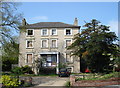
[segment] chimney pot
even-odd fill
[[[78,20],[79,19],[75,18],[74,23],[75,26],[78,26]]]

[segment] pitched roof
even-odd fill
[[[69,28],[67,27],[72,28],[80,28],[80,26],[76,26],[71,24],[67,24],[62,22],[38,22],[40,23],[30,24],[25,25],[25,28],[31,28],[29,29],[36,28]]]

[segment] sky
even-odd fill
[[[90,22],[90,20],[95,19],[99,20],[102,23],[100,24],[104,24],[110,26],[111,31],[115,32],[118,36],[118,2],[21,2],[21,4],[18,9],[17,11],[21,13],[23,13],[23,17],[26,19],[29,24],[31,24],[39,22],[62,22],[70,24],[73,24],[75,17],[77,17],[79,22],[79,26],[83,26],[85,24],[85,20],[86,22]],[[82,29],[84,28],[82,27],[81,27]]]

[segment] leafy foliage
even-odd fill
[[[116,77],[116,78],[120,76],[119,72],[112,72],[114,73],[104,74],[95,74],[97,75],[93,74],[95,75],[91,74],[89,75],[84,78],[79,78],[79,77],[75,79],[76,81],[83,80],[105,80]]]
[[[72,55],[76,55],[80,57],[81,59],[85,59],[86,62],[88,67],[89,67],[92,72],[102,72],[106,71],[111,68],[109,65],[111,63],[110,58],[112,56],[117,57],[117,56],[120,51],[117,49],[118,45],[112,42],[119,40],[118,39],[118,38],[114,32],[110,32],[109,26],[101,25],[100,22],[95,19],[92,19],[90,23],[86,23],[83,27],[85,27],[85,29],[82,29],[82,32],[75,35],[74,38],[74,43],[72,43],[72,45],[67,48],[72,50]]]
[[[5,87],[6,88],[15,88],[19,86],[20,84],[19,79],[14,77],[15,76],[2,75],[2,83]]]
[[[16,43],[15,38],[13,35],[16,31],[16,33],[19,32],[19,28],[18,28],[21,24],[20,19],[21,21],[22,16],[21,14],[16,12],[17,10],[17,6],[20,4],[13,2],[4,2],[4,0],[3,0],[1,1],[0,2],[0,9],[1,7],[0,14],[1,17],[0,28],[1,26],[0,31],[0,49],[2,46],[2,70],[5,71],[9,71],[11,68],[11,64],[17,64],[18,60],[18,55],[19,55],[18,51],[19,53],[18,38]]]
[[[28,73],[29,74],[33,74],[33,72],[31,68],[32,67],[30,67],[26,65],[27,66],[21,67],[16,67],[11,70],[12,73],[13,71],[13,73],[18,75]]]
[[[14,40],[14,41],[7,42],[7,40],[3,46],[2,44],[2,49],[3,47],[2,52],[2,70],[5,71],[10,71],[11,69],[11,65],[13,64],[17,64],[18,63],[19,51],[19,47],[18,43]]]

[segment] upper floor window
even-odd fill
[[[41,39],[41,47],[43,48],[47,48],[48,46],[48,40],[47,39],[43,39],[42,41]]]
[[[41,31],[41,35],[46,36],[44,35],[48,35],[48,29],[42,29]]]
[[[72,35],[72,29],[68,28],[66,28],[65,31],[65,35]]]
[[[57,41],[58,40],[55,39],[51,40],[51,46],[52,48],[56,48],[57,46]]]
[[[33,48],[33,41],[32,40],[28,40],[26,41],[27,45],[26,43],[26,48]]]
[[[57,29],[53,28],[52,30],[51,28],[51,35],[57,35]]]
[[[66,40],[65,45],[66,43],[65,47],[67,47],[71,45],[72,44],[72,40],[70,39],[68,40]]]
[[[31,53],[29,54],[27,54],[26,64],[27,63],[32,63],[33,61],[33,54]]]
[[[34,30],[32,29],[27,29],[27,35],[30,36],[34,35]]]

